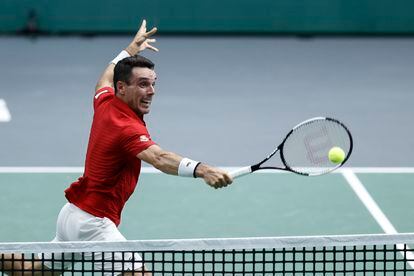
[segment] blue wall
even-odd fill
[[[54,33],[75,32],[86,33],[91,32],[104,33],[131,32],[135,31],[141,19],[146,18],[150,25],[157,25],[161,32],[167,33],[172,32],[189,32],[202,33],[206,32],[257,33],[317,33],[386,34],[414,34],[414,0],[404,0],[249,0],[169,0],[125,0],[121,1],[109,0],[90,1],[84,0],[39,0],[35,1],[23,0],[0,0],[0,32],[15,32],[24,28],[28,13],[31,9],[36,10],[39,28],[43,31]]]

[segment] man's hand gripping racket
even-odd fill
[[[229,173],[232,178],[240,177],[249,174],[258,170],[268,169],[283,170],[306,176],[314,176],[328,173],[342,166],[348,160],[353,148],[353,140],[350,132],[344,124],[335,119],[323,117],[317,117],[305,121],[294,127],[286,136],[280,145],[264,159],[260,162],[256,164],[238,169]],[[282,166],[263,165],[274,156],[279,151]],[[338,150],[341,153],[339,157],[331,158],[331,152],[337,154]]]

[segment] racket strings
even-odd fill
[[[324,118],[308,121],[295,127],[285,140],[282,152],[282,160],[288,168],[298,173],[313,175],[324,174],[342,165],[346,160],[352,150],[352,139],[348,130],[339,122],[335,120]],[[333,147],[340,147],[345,153],[345,159],[342,163],[336,164],[330,161],[328,157],[328,152]]]

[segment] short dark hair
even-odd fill
[[[155,65],[151,60],[139,55],[136,55],[123,59],[117,63],[114,69],[114,74],[113,81],[114,85],[115,93],[117,93],[117,85],[116,85],[118,81],[122,81],[128,84],[130,80],[133,68],[138,67],[144,68],[148,68],[154,71]]]

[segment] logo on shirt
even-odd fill
[[[104,90],[99,93],[95,95],[95,99],[98,99],[99,96],[105,93],[110,92],[109,90]]]
[[[143,142],[148,142],[149,140],[149,138],[147,136],[143,135],[142,134],[139,138],[140,141]]]

